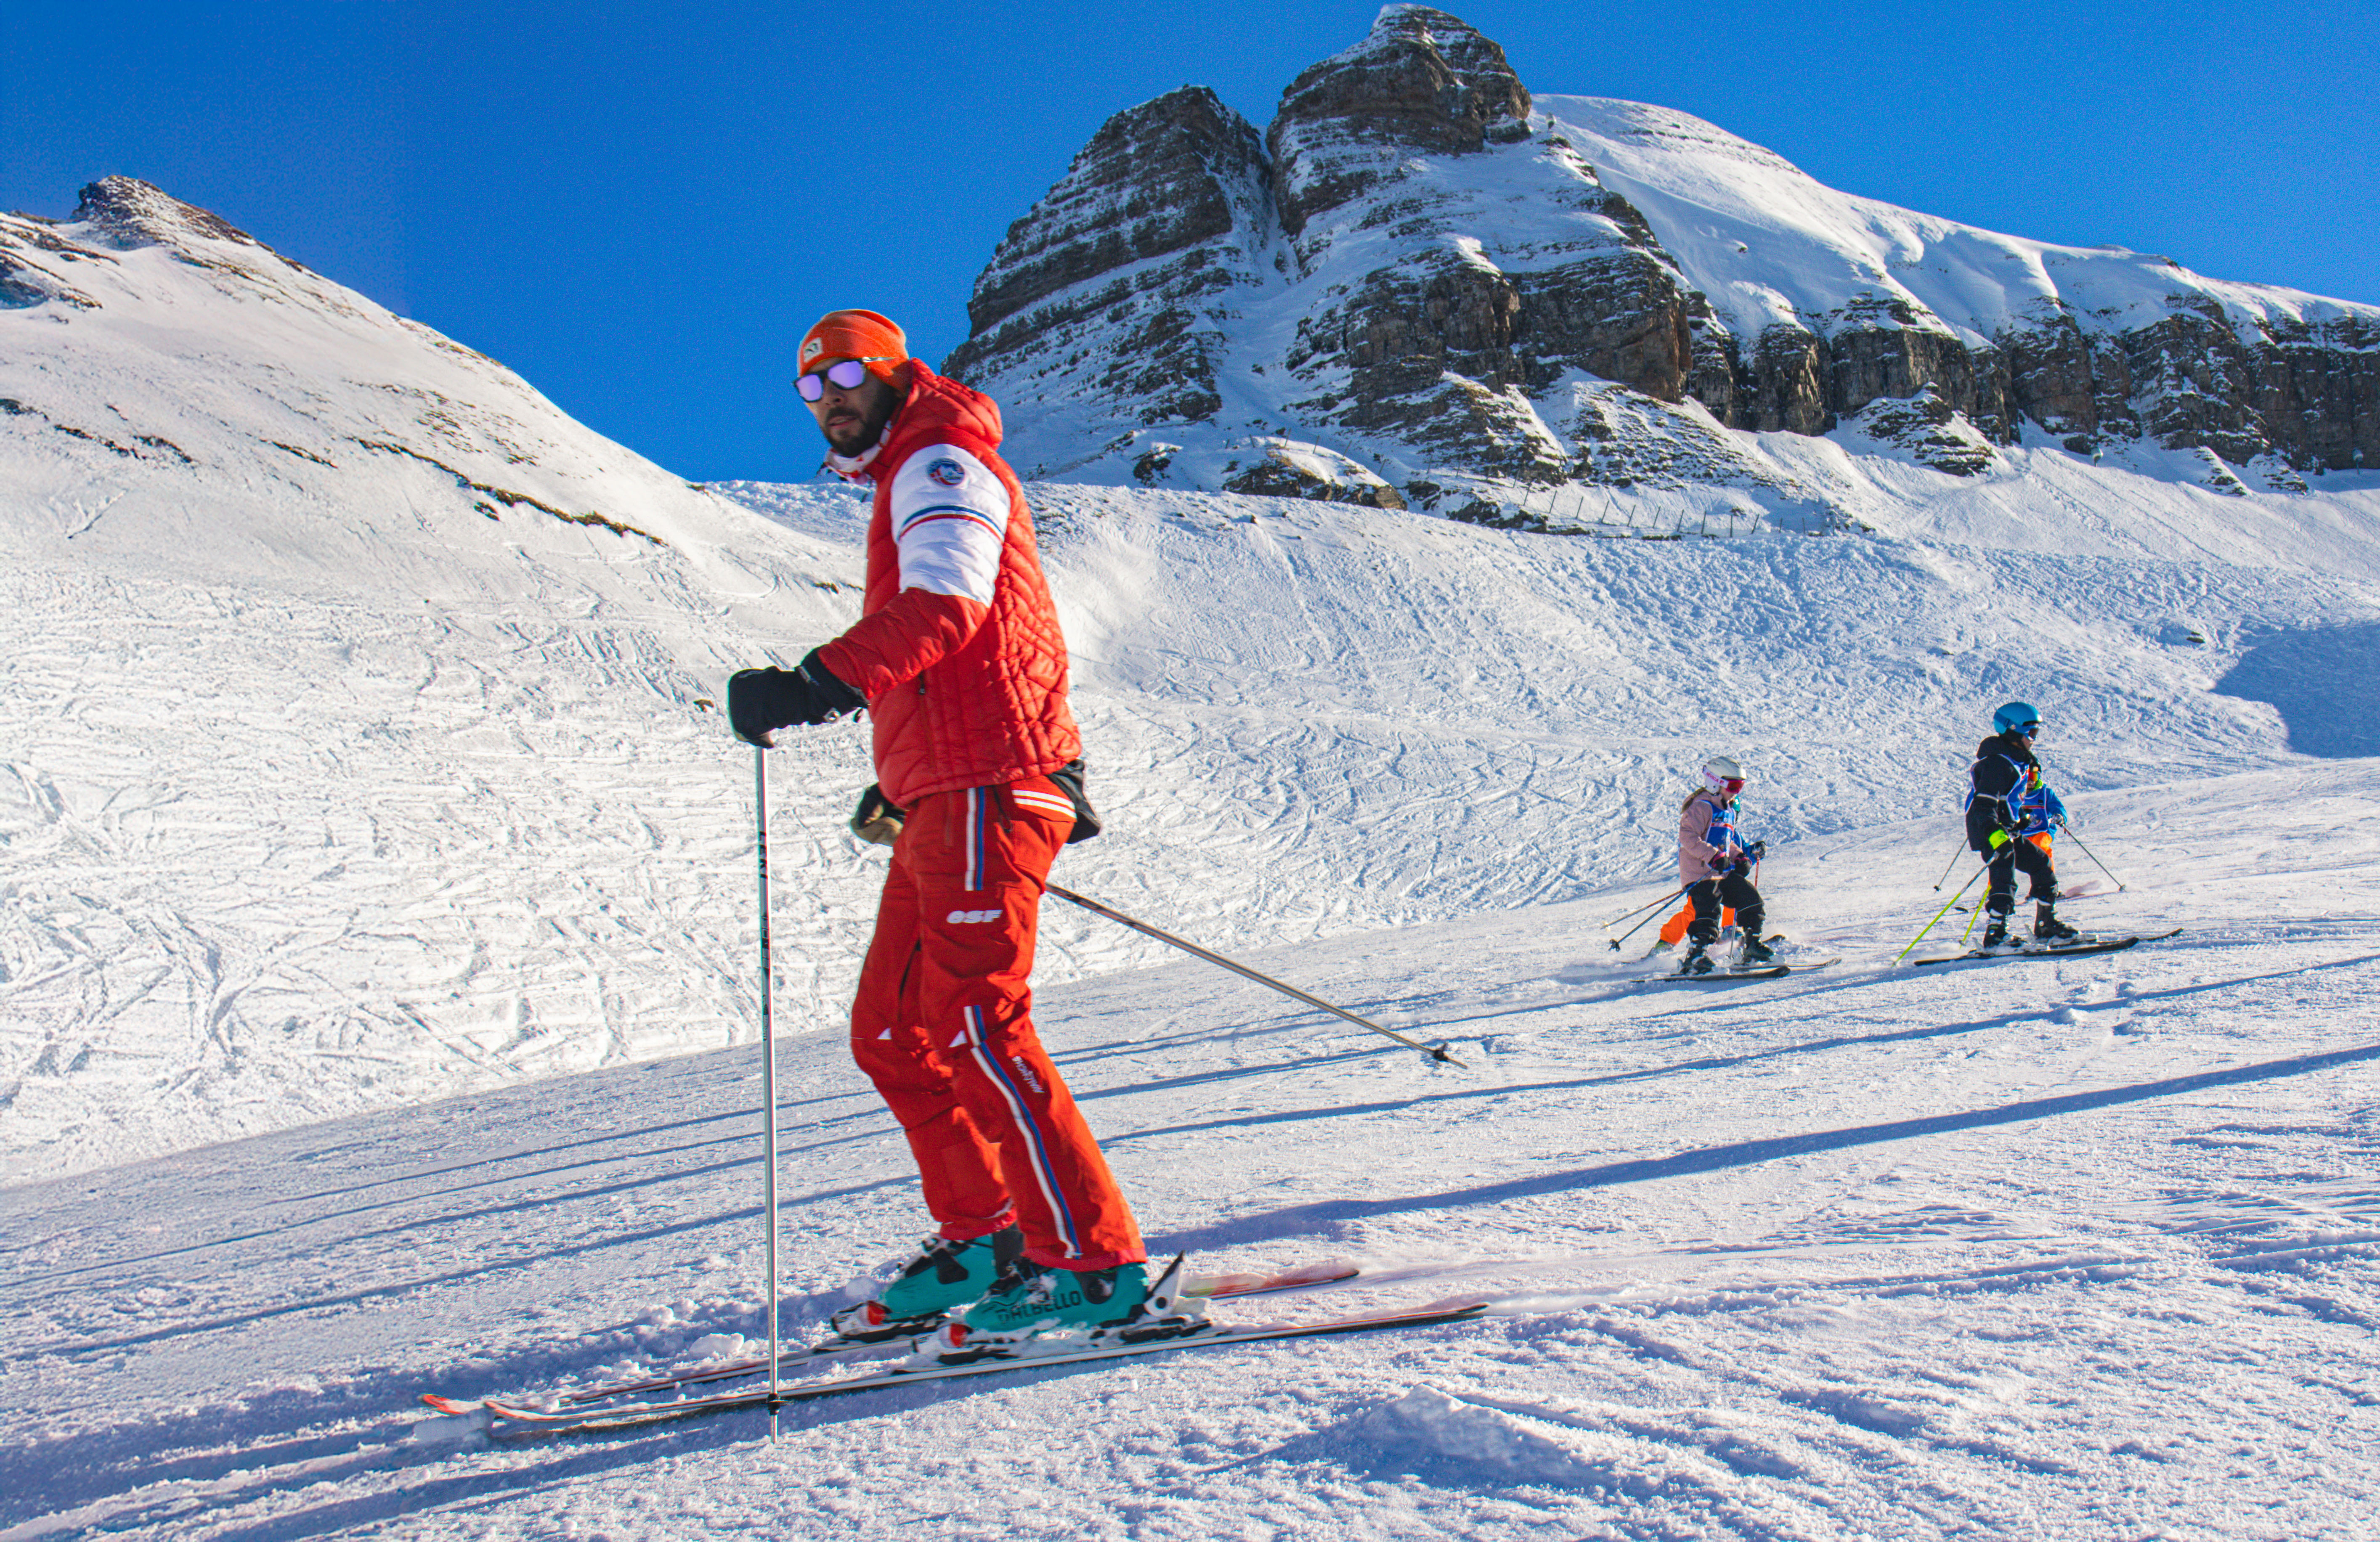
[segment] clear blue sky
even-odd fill
[[[123,172],[215,212],[307,264],[511,365],[581,420],[693,479],[799,480],[817,468],[818,443],[788,384],[793,344],[821,310],[862,304],[893,314],[934,361],[965,336],[965,295],[994,245],[1110,114],[1185,83],[1207,84],[1261,127],[1297,70],[1360,38],[1378,8],[1369,0],[1042,5],[600,0],[272,0],[27,4],[10,6],[0,70],[0,206],[63,216],[86,181]],[[1956,4],[1898,6],[1480,0],[1446,6],[1500,41],[1533,91],[1633,98],[1688,111],[1773,149],[1830,186],[2016,235],[2165,253],[2204,273],[2380,302],[2380,8],[2371,4]]]

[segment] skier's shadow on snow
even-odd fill
[[[2213,687],[2216,693],[2271,704],[2280,712],[2291,750],[2317,758],[2344,759],[2380,755],[2380,624],[2281,631],[2255,643]]]
[[[1188,1251],[1253,1244],[1307,1234],[1329,1226],[1395,1214],[1497,1204],[1560,1193],[1732,1169],[1785,1158],[2080,1113],[2223,1087],[2301,1075],[2350,1063],[2380,1060],[2380,1043],[2156,1081],[1941,1115],[1722,1145],[1662,1158],[1623,1161],[1427,1195],[1330,1201],[1286,1208],[1150,1239],[1153,1251]]]

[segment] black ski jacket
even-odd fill
[[[1988,856],[1991,851],[1990,836],[1994,831],[2007,831],[2012,839],[2023,824],[2015,804],[2039,763],[2022,735],[2010,732],[1982,740],[1970,769],[1971,785],[1965,807],[1967,839],[1971,848]]]

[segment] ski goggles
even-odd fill
[[[805,373],[797,377],[795,383],[801,397],[808,403],[821,400],[828,384],[845,391],[856,389],[868,376],[867,366],[869,362],[894,361],[893,356],[868,356],[836,360],[822,370]]]
[[[1731,798],[1741,794],[1746,784],[1746,779],[1742,777],[1721,779],[1721,785],[1725,795]]]
[[[2043,726],[2038,720],[2018,725],[2017,731],[2022,736],[2029,740],[2038,736]]]

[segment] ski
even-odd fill
[[[1999,950],[1976,950],[1956,954],[1913,959],[1912,966],[1974,961],[2070,958],[2127,950],[2144,942],[2162,941],[2179,934],[2182,929],[2177,928],[2163,933],[2107,939],[2096,939],[2062,945],[2022,946]]]
[[[808,1380],[779,1388],[773,1401],[779,1403],[807,1402],[882,1389],[1196,1349],[1441,1325],[1472,1319],[1488,1311],[1488,1302],[1473,1301],[1429,1308],[1357,1315],[1308,1323],[1211,1328],[1177,1336],[1110,1341],[1079,1348],[1055,1347],[1044,1353],[980,1359],[951,1366],[929,1360],[857,1376]],[[772,1395],[763,1387],[663,1402],[637,1403],[551,1412],[491,1399],[480,1406],[492,1419],[492,1433],[509,1436],[618,1429],[728,1410],[769,1405]]]
[[[551,1399],[562,1410],[705,1383],[766,1374],[770,1364],[765,1355],[746,1357],[564,1390]],[[1245,1272],[1194,1277],[1184,1288],[1185,1296],[1223,1299],[1267,1294],[1341,1283],[1359,1277],[1359,1268],[1332,1261],[1270,1274]],[[917,1336],[906,1334],[878,1341],[844,1341],[786,1350],[779,1357],[780,1371],[909,1354]],[[490,1404],[484,1401],[423,1392],[419,1401],[434,1411],[450,1415],[468,1415]]]
[[[1688,974],[1673,971],[1656,977],[1656,980],[1689,983],[1706,983],[1778,978],[1796,972],[1818,969],[1841,962],[1839,957],[1794,964],[1781,963],[1748,968],[1716,968],[1705,974]]]

